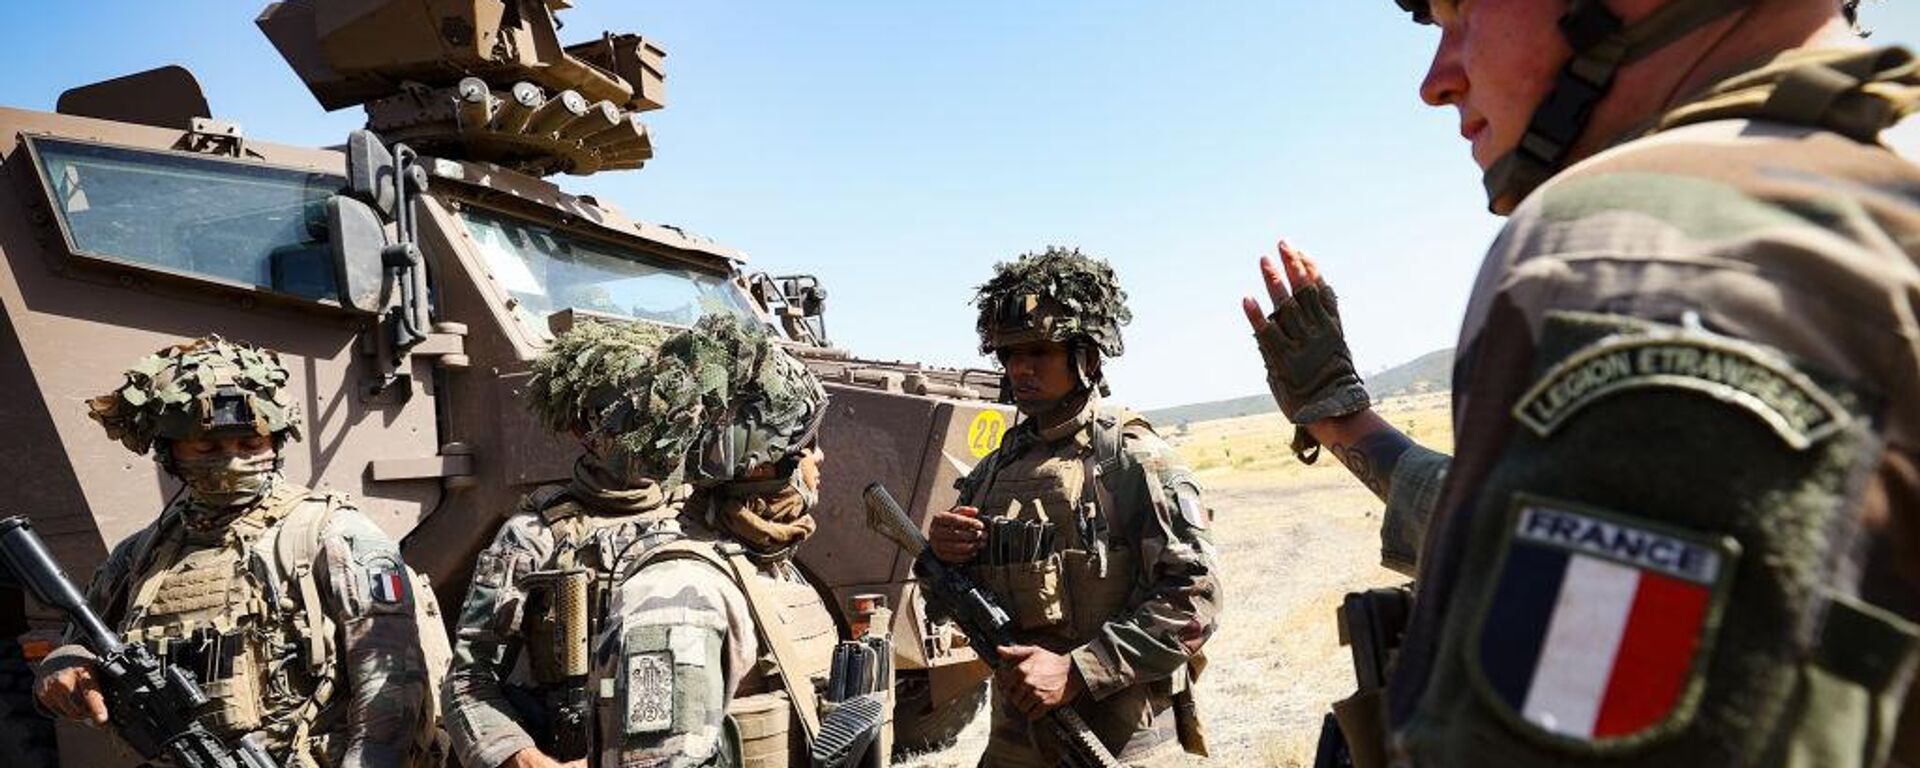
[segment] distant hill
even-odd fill
[[[1376,398],[1448,390],[1455,349],[1448,348],[1428,353],[1413,360],[1366,377],[1368,390]],[[1165,427],[1171,427],[1179,424],[1253,415],[1272,412],[1278,409],[1269,393],[1230,399],[1177,406],[1148,411],[1143,414],[1152,423]]]
[[[1367,388],[1374,397],[1379,398],[1446,390],[1450,389],[1454,352],[1453,347],[1432,352],[1366,378]]]

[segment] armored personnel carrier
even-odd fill
[[[297,482],[342,490],[402,543],[409,562],[432,577],[444,605],[459,604],[472,558],[525,490],[567,477],[576,446],[541,429],[520,402],[530,362],[554,334],[581,320],[687,325],[704,313],[729,312],[772,326],[822,376],[833,398],[822,445],[831,456],[818,533],[804,548],[799,563],[847,627],[861,623],[876,594],[892,607],[899,679],[894,745],[920,749],[948,740],[973,717],[984,694],[984,672],[955,630],[925,615],[905,560],[864,527],[858,491],[871,480],[887,482],[920,519],[954,501],[954,480],[997,443],[1012,414],[996,402],[998,373],[866,360],[833,345],[824,331],[825,290],[814,276],[751,274],[741,253],[683,230],[631,217],[609,201],[571,194],[548,177],[639,169],[654,153],[641,113],[665,106],[662,47],[625,32],[563,46],[553,14],[566,0],[289,0],[265,7],[257,23],[325,109],[364,107],[368,125],[340,148],[275,145],[214,117],[190,72],[173,66],[67,90],[52,113],[0,107],[0,309],[0,379],[3,385],[0,510],[28,515],[70,572],[82,580],[116,542],[148,523],[178,488],[150,462],[130,456],[88,420],[84,400],[114,385],[126,364],[182,338],[211,332],[278,349],[295,375],[289,387],[308,421],[306,440],[288,445],[285,470]],[[13,589],[0,594],[0,765],[50,765],[55,729],[27,701],[28,662],[57,640],[57,622]],[[130,763],[98,730],[59,726],[59,764],[105,766]]]

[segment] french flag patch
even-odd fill
[[[1731,538],[1679,531],[1647,521],[1564,503],[1521,497],[1510,516],[1506,551],[1472,653],[1485,688],[1499,708],[1531,727],[1565,739],[1594,744],[1644,737],[1691,717],[1689,689],[1698,686],[1739,549]]]
[[[404,603],[407,593],[407,581],[405,575],[396,564],[385,563],[372,566],[368,571],[370,595],[375,603],[391,605]]]

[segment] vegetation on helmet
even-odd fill
[[[825,412],[826,392],[818,380],[799,360],[783,349],[765,329],[730,314],[712,314],[701,319],[692,330],[677,334],[662,347],[662,355],[686,362],[699,387],[707,415],[688,465],[695,484],[708,485],[740,479],[756,467],[798,455],[811,446]]]
[[[1105,357],[1118,357],[1125,351],[1119,327],[1132,321],[1131,311],[1125,306],[1126,296],[1109,264],[1073,249],[1049,246],[1042,254],[1022,254],[1016,261],[996,263],[994,277],[978,288],[972,303],[980,308],[976,327],[982,354],[991,354],[1000,347],[1033,341],[1068,342],[1077,337],[1090,341]]]
[[[102,425],[108,436],[140,455],[152,449],[156,440],[197,439],[219,430],[247,431],[259,435],[298,439],[301,419],[298,407],[281,399],[290,374],[276,352],[212,335],[161,349],[124,373],[125,383],[111,392],[88,400],[89,416]]]
[[[582,322],[554,338],[532,365],[532,374],[526,393],[529,408],[543,425],[557,432],[590,432],[599,427],[606,412],[623,397],[628,384],[650,366],[667,332],[649,324]]]
[[[548,429],[579,434],[592,450],[604,456],[618,452],[630,467],[665,485],[678,484],[685,455],[700,422],[701,400],[693,372],[683,361],[661,355],[661,346],[669,332],[650,323],[579,323],[553,340],[535,363],[527,392],[528,406]]]

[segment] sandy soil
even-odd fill
[[[1207,645],[1209,665],[1196,690],[1214,754],[1208,764],[1228,766],[1308,766],[1327,704],[1352,692],[1351,653],[1337,644],[1334,609],[1346,593],[1406,580],[1378,565],[1380,502],[1328,457],[1310,468],[1289,457],[1283,447],[1292,432],[1274,415],[1202,423],[1165,431],[1206,482],[1208,503],[1215,510],[1215,537],[1222,554],[1226,597],[1219,633]],[[1443,399],[1431,395],[1381,404],[1380,412],[1423,443],[1444,451],[1451,447]],[[973,765],[984,746],[986,718],[982,715],[952,748],[894,763],[909,768],[956,768]]]

